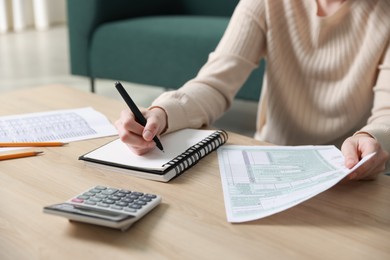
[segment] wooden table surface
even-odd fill
[[[119,173],[91,168],[78,160],[79,156],[115,138],[111,137],[70,143],[63,147],[44,148],[45,155],[0,162],[0,259],[195,259],[390,259],[390,177],[383,175],[375,181],[340,184],[295,207],[263,219],[239,224],[227,223],[216,151],[211,154],[181,176],[168,183],[162,183],[138,178]],[[103,185],[160,194],[163,199],[160,205],[125,232],[103,227],[67,221],[65,218],[44,214],[42,210],[44,206],[62,202],[95,185]],[[90,106],[103,113],[113,122],[125,106],[123,102],[61,86],[52,85],[0,94],[0,116]],[[253,145],[262,143],[230,132],[228,144]]]

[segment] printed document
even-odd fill
[[[344,158],[340,150],[333,146],[248,146],[226,145],[217,149],[227,217],[228,222],[241,222],[254,220],[268,216],[292,207],[330,188],[374,155],[365,156],[353,169],[349,169],[344,166]]]
[[[24,114],[0,117],[0,142],[50,142],[54,141],[63,142],[69,142],[101,137],[116,135],[117,133],[115,128],[104,115],[89,107],[84,108],[65,110],[58,110],[46,112]]]

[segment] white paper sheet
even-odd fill
[[[187,129],[183,129],[178,131],[170,133],[161,137],[161,142],[164,148],[164,152],[160,151],[157,147],[152,151],[146,154],[139,156],[131,152],[127,146],[119,139],[113,141],[103,146],[88,153],[84,157],[95,160],[113,163],[120,165],[126,165],[145,169],[156,170],[162,170],[170,166],[165,164],[181,155],[189,148],[197,144],[215,132],[216,131],[211,130]]]
[[[104,115],[90,107],[66,110],[58,110],[45,112],[6,116],[0,117],[0,142],[43,142],[48,141],[69,142],[89,139],[108,136],[117,135],[117,132],[115,128]],[[0,150],[7,150],[4,148]]]
[[[246,146],[226,145],[217,149],[227,217],[228,222],[240,222],[249,221],[265,217],[290,208],[330,188],[374,155],[365,156],[353,169],[349,169],[344,166],[344,158],[340,150],[333,146]]]

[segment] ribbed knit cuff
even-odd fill
[[[167,95],[172,96],[172,93],[168,92],[165,93],[164,93],[152,103],[152,107],[153,106],[161,107],[166,112],[167,116],[167,127],[164,132],[164,134],[166,134],[181,129],[188,127],[189,123],[188,121],[188,117],[186,114],[184,109],[182,108],[180,100],[167,98],[165,96]]]
[[[364,127],[359,131],[354,134],[363,133],[365,132],[369,134],[375,138],[381,145],[383,149],[390,153],[390,126],[382,124],[371,124]],[[385,173],[389,173],[390,171],[390,159],[387,163]]]

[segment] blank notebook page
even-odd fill
[[[160,140],[164,148],[164,152],[158,149],[157,147],[149,153],[139,156],[135,154],[119,139],[117,139],[83,156],[85,157],[97,160],[107,161],[118,164],[127,165],[139,168],[160,170],[168,167],[169,166],[161,167],[165,164],[180,155],[188,149],[211,135],[215,130],[184,129],[162,136]]]

